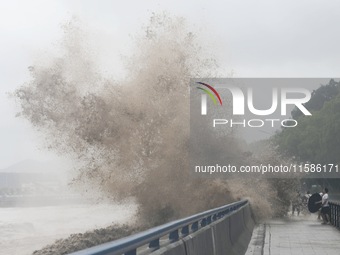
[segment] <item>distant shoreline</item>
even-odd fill
[[[25,195],[4,196],[0,196],[0,208],[21,207],[35,207],[50,206],[54,206],[74,204],[84,204],[88,203],[80,196],[76,194],[74,195],[64,195],[59,196],[55,195],[37,195],[31,196]]]

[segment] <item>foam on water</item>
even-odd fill
[[[65,238],[74,233],[78,233],[97,228],[105,227],[113,223],[121,224],[134,222],[134,216],[137,208],[135,204],[132,202],[120,205],[108,204],[98,204],[94,205],[86,204],[58,206],[34,207],[24,207],[0,208],[0,255],[7,255],[11,254],[20,255],[25,255],[32,254],[33,251],[39,249],[48,244],[52,243],[59,238]]]

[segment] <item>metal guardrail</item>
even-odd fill
[[[338,228],[340,228],[340,202],[336,201],[331,201],[329,202],[331,213],[331,215],[330,220],[332,225]]]
[[[203,212],[197,214],[189,217],[178,220],[156,227],[150,229],[118,240],[106,243],[73,253],[70,255],[122,255],[120,254],[129,255],[136,255],[138,248],[148,245],[148,250],[151,252],[161,247],[160,243],[160,239],[168,235],[167,243],[172,243],[189,234],[196,231],[200,228],[205,226],[237,210],[247,204],[248,200],[242,200],[237,202]]]

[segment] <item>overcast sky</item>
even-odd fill
[[[169,13],[185,17],[191,26],[201,31],[203,36],[208,39],[206,45],[213,48],[220,64],[226,75],[233,71],[235,77],[339,77],[340,36],[339,32],[340,16],[340,1],[291,0],[277,1],[268,0],[202,1],[193,0],[181,1],[174,0],[164,1],[149,0],[145,1],[103,1],[74,1],[70,0],[58,1],[1,1],[0,6],[0,125],[0,169],[22,160],[29,159],[48,160],[56,156],[43,150],[42,139],[31,127],[27,121],[15,117],[16,109],[13,100],[8,98],[7,94],[29,80],[27,67],[35,62],[38,56],[52,49],[62,37],[61,24],[75,16],[89,25],[90,29],[101,34],[102,41],[98,43],[105,52],[105,45],[112,44],[118,50],[114,52],[107,52],[106,56],[111,57],[113,65],[119,65],[118,52],[126,53],[131,35],[139,31],[142,25],[147,23],[151,13],[165,11]]]

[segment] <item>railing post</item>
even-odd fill
[[[333,220],[332,224],[336,227],[337,227],[337,217],[338,219],[337,209],[338,207],[336,203],[332,204],[334,203],[331,204],[333,208],[332,212]]]
[[[207,225],[207,221],[206,218],[203,218],[201,221],[201,227],[203,227]]]
[[[182,228],[181,233],[183,235],[188,235],[189,233],[189,226],[186,226]]]
[[[335,227],[337,223],[337,222],[336,218],[337,220],[337,206],[338,208],[337,204],[332,204],[333,208],[333,214],[334,212],[333,217],[333,222],[332,222]]]
[[[334,224],[334,207],[332,203],[329,203],[330,209],[330,222],[333,226]]]
[[[194,222],[191,227],[192,231],[194,232],[198,230],[198,222]]]
[[[340,204],[337,204],[337,216],[336,220],[338,222],[336,224],[339,229],[340,225]]]
[[[340,210],[340,206],[337,202],[336,206],[336,210],[335,221],[335,225],[338,229],[340,227],[339,222],[340,213],[339,215]]]

